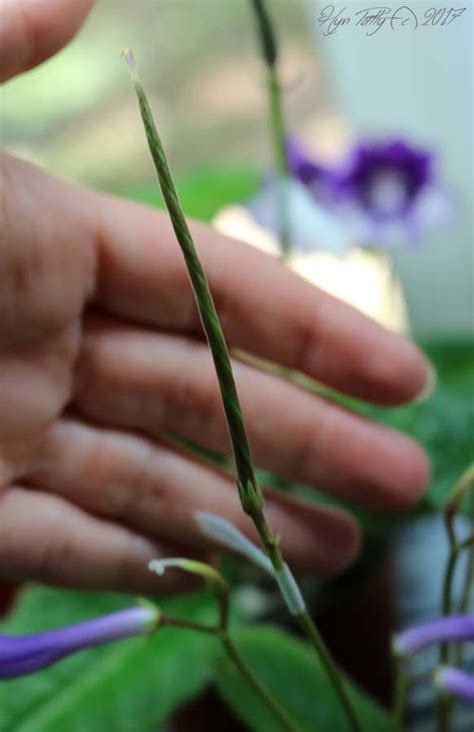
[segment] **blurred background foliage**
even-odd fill
[[[34,159],[61,174],[109,190],[127,184],[152,180],[152,171],[143,142],[143,135],[120,52],[123,47],[133,47],[175,171],[180,174],[192,168],[213,162],[240,166],[269,164],[270,150],[266,137],[266,101],[262,89],[264,74],[256,49],[255,34],[247,2],[232,0],[99,0],[77,39],[43,66],[7,84],[3,89],[2,132],[4,142],[12,149]],[[333,147],[343,120],[336,118],[317,63],[311,30],[306,22],[308,9],[302,0],[274,2],[275,19],[285,36],[282,71],[289,116],[292,122],[316,127],[321,147]]]

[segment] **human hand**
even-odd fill
[[[1,162],[0,371],[0,575],[80,587],[156,591],[157,581],[146,569],[150,557],[198,553],[209,549],[192,517],[196,509],[219,513],[254,537],[253,528],[241,509],[233,479],[175,448],[163,434],[173,433],[224,454],[231,453],[216,379],[180,251],[166,215],[58,181],[26,163],[4,155]],[[196,222],[192,228],[230,347],[300,371],[332,387],[374,403],[392,405],[412,400],[427,387],[430,368],[414,345],[386,331],[347,306],[302,281],[281,264]],[[235,372],[256,463],[261,467],[363,505],[390,511],[410,508],[426,487],[429,471],[424,453],[409,439],[235,359]],[[314,505],[267,489],[266,499],[268,522],[282,538],[284,552],[294,568],[321,574],[339,571],[353,560],[359,544],[357,522],[342,510]],[[71,38],[91,4],[91,0],[25,0],[21,3],[0,1],[3,24],[0,29],[0,77],[6,79],[41,62]],[[171,572],[160,583],[167,590],[176,589],[182,578]]]

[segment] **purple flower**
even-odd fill
[[[296,137],[288,137],[286,141],[286,147],[288,164],[291,174],[307,188],[315,197],[319,203],[330,200],[334,193],[334,189],[337,180],[333,171],[329,168],[322,165],[309,155]]]
[[[148,634],[159,625],[160,611],[150,604],[123,610],[79,624],[36,634],[21,636],[0,636],[0,679],[7,679],[29,674],[52,664],[66,656],[83,649],[126,637]]]
[[[328,208],[317,203],[308,190],[298,181],[292,178],[280,182],[284,189],[288,212],[291,250],[297,253],[306,253],[321,249],[332,252],[338,255],[345,253],[351,245],[345,230]],[[280,227],[278,181],[272,179],[265,182],[259,193],[248,203],[247,207],[257,223],[278,238]]]
[[[286,142],[286,147],[290,176],[282,181],[268,175],[264,180],[260,192],[248,204],[248,209],[258,224],[265,228],[278,238],[281,225],[281,211],[282,189],[287,211],[290,239],[290,250],[300,254],[322,249],[338,254],[344,254],[349,248],[351,243],[343,226],[339,223],[328,204],[332,196],[335,182],[331,170],[319,164],[306,153],[300,143],[293,137],[289,137]]]
[[[467,701],[474,702],[474,676],[458,669],[450,667],[442,667],[436,671],[434,679],[437,687],[444,692],[454,697]]]
[[[307,153],[296,138],[288,137],[286,143],[287,156],[291,179],[285,182],[288,205],[292,248],[297,252],[324,249],[340,255],[353,245],[391,249],[418,241],[424,232],[447,223],[452,215],[452,206],[447,195],[441,188],[437,179],[435,154],[431,151],[415,147],[400,139],[364,142],[355,147],[344,162],[332,168],[323,165]],[[267,179],[260,193],[250,204],[249,208],[257,222],[277,235],[279,216],[279,199],[276,181]]]
[[[413,627],[396,635],[394,641],[394,650],[396,654],[403,656],[415,653],[431,645],[445,642],[458,641],[470,641],[474,640],[474,616],[464,615],[459,616],[451,616],[445,617]]]
[[[339,172],[335,193],[337,209],[358,241],[367,244],[392,248],[400,244],[417,241],[425,230],[444,224],[449,217],[449,206],[447,197],[440,189],[436,179],[436,162],[434,152],[414,147],[401,139],[392,140],[362,143],[355,148]]]

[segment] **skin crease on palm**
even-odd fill
[[[166,215],[68,184],[5,154],[0,167],[0,576],[71,586],[144,592],[177,590],[184,578],[172,571],[158,582],[146,569],[149,558],[172,555],[205,556],[210,550],[194,522],[193,511],[200,508],[223,515],[255,539],[251,522],[242,514],[233,479],[176,450],[162,435],[171,431],[228,455],[229,445],[217,384],[180,252]],[[352,309],[306,284],[277,262],[196,222],[192,228],[230,347],[294,368],[339,390],[389,407],[418,397],[430,385],[430,367],[415,346],[387,332]],[[377,425],[235,359],[236,378],[257,465],[359,504],[388,511],[408,510],[420,498],[428,482],[429,468],[422,450],[408,438]],[[348,512],[293,500],[269,489],[265,491],[268,518],[293,569],[325,575],[341,571],[355,559],[360,543],[358,526]],[[0,77],[4,81],[44,61],[74,36],[93,3],[89,0],[0,0]]]

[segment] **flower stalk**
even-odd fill
[[[393,705],[393,715],[397,732],[404,732],[405,726],[406,697],[409,684],[409,677],[405,667],[404,659],[395,658],[395,685]]]
[[[461,614],[467,614],[469,610],[473,590],[474,580],[474,541],[472,545],[468,550],[468,556],[465,571],[462,591],[460,603],[460,610]],[[474,494],[471,490],[469,497],[470,529],[474,537]],[[455,655],[455,666],[459,667],[462,666],[464,658],[464,649],[462,644],[457,644]]]
[[[218,601],[220,609],[220,624],[223,628],[227,625],[229,613],[229,589],[228,584],[219,572],[212,566],[206,563],[185,558],[167,558],[165,559],[155,559],[150,561],[148,567],[152,571],[159,575],[163,575],[167,568],[177,568],[200,577],[214,592]]]
[[[472,574],[474,544],[473,537],[462,542],[458,539],[455,527],[455,520],[465,496],[474,484],[474,465],[471,465],[464,473],[454,487],[446,504],[444,512],[444,520],[449,543],[449,554],[444,577],[442,593],[442,614],[451,615],[453,603],[453,585],[459,558],[464,549],[470,548],[470,556],[468,562],[464,593],[464,598],[469,597],[469,579]],[[448,694],[439,693],[437,703],[437,714],[438,732],[450,732],[452,724],[452,699]],[[440,648],[440,664],[445,667],[450,661],[450,646],[445,641]],[[462,645],[458,644],[457,649],[457,656],[460,662],[462,659]]]
[[[205,274],[195,248],[192,236],[182,210],[160,137],[157,131],[149,105],[135,66],[132,52],[128,49],[123,54],[129,68],[137,97],[149,148],[156,170],[160,187],[171,219],[172,225],[183,254],[204,330],[212,355],[218,379],[233,450],[237,476],[237,485],[242,508],[251,518],[267,551],[280,586],[292,587],[291,594],[297,584],[281,553],[278,537],[273,533],[265,518],[263,495],[256,476],[250,447],[242,414],[227,346]],[[336,665],[317,630],[299,593],[300,604],[294,612],[295,617],[323,663],[349,719],[354,732],[361,732],[362,728]]]
[[[152,560],[149,564],[149,569],[162,576],[168,567],[175,567],[199,576],[215,591],[220,609],[219,622],[215,625],[206,625],[178,618],[162,615],[161,622],[163,626],[167,625],[215,635],[219,640],[226,653],[239,672],[286,732],[298,732],[298,728],[278,702],[272,696],[253,673],[239,652],[232,639],[229,630],[229,587],[226,581],[218,571],[210,565],[192,560],[180,558],[172,558],[163,560]]]
[[[453,585],[459,558],[464,550],[474,546],[474,535],[464,540],[458,539],[455,524],[456,517],[466,494],[474,484],[474,465],[471,465],[463,474],[454,487],[444,509],[444,521],[449,543],[449,554],[444,577],[441,604],[441,611],[443,615],[450,615],[453,610]],[[449,648],[447,644],[442,644],[440,654],[440,664],[447,665],[449,658]]]
[[[242,657],[226,629],[219,633],[220,640],[230,659],[242,676],[260,699],[279,721],[288,732],[298,732],[298,729],[283,709],[269,693],[253,673]]]
[[[474,641],[474,616],[466,615],[444,617],[412,627],[396,635],[393,642],[393,652],[397,668],[395,702],[394,713],[398,732],[402,732],[405,706],[406,691],[409,680],[404,668],[404,664],[407,658],[433,645],[470,641]],[[452,698],[449,694],[440,693],[438,697],[437,714],[437,727],[440,732],[449,732],[451,725]],[[441,684],[436,685],[441,689]]]
[[[275,167],[277,178],[277,190],[279,221],[279,238],[283,258],[287,258],[291,250],[291,234],[290,217],[287,184],[291,174],[286,146],[286,139],[281,87],[278,75],[278,46],[270,17],[265,4],[264,0],[250,0],[254,13],[257,32],[259,37],[262,56],[266,66],[267,80],[268,111]]]

